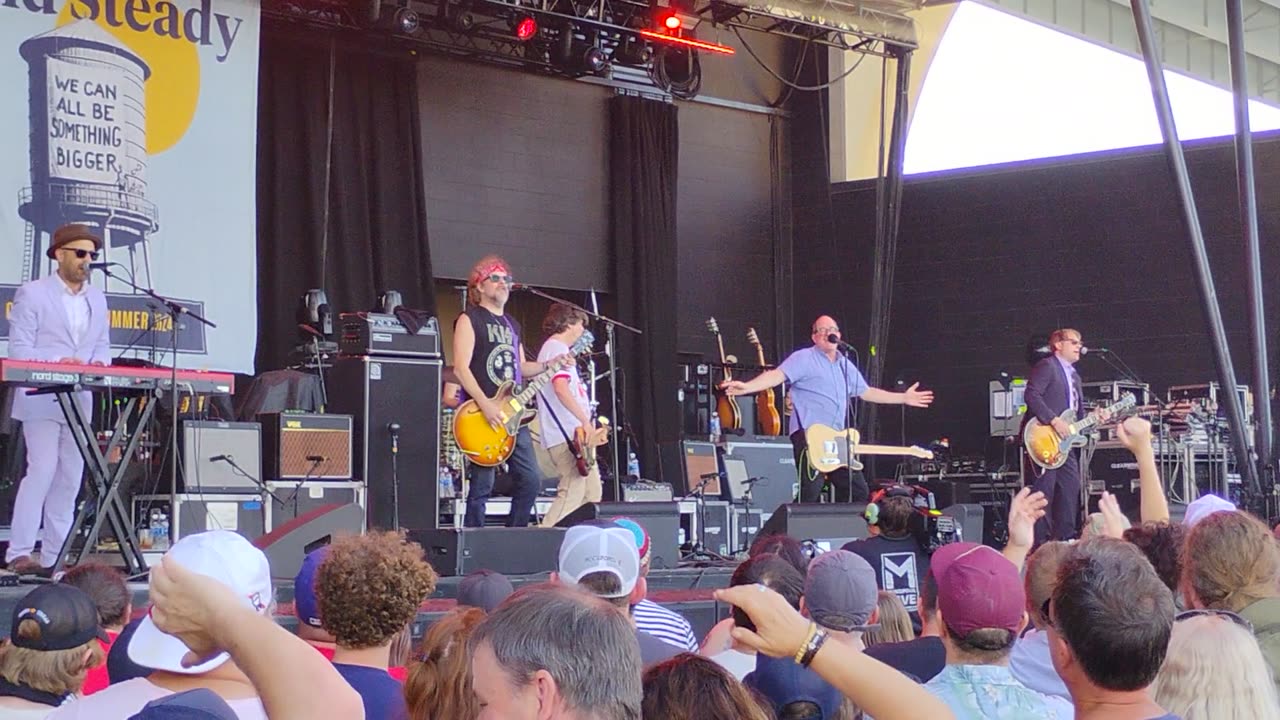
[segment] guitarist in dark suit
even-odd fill
[[[1070,407],[1081,418],[1084,407],[1080,376],[1074,367],[1083,354],[1082,336],[1079,331],[1069,328],[1056,330],[1050,335],[1049,344],[1052,354],[1033,365],[1025,390],[1026,420],[1033,416],[1043,424],[1052,426],[1061,438],[1070,434],[1069,425],[1058,416]],[[1082,494],[1079,449],[1073,449],[1062,467],[1034,476],[1040,469],[1027,461],[1033,488],[1043,493],[1049,504],[1047,512],[1035,525],[1035,541],[1037,545],[1047,540],[1067,540],[1075,537],[1079,528]]]
[[[524,379],[544,372],[551,364],[525,360],[520,324],[504,312],[513,282],[509,267],[500,257],[488,256],[479,261],[471,272],[468,283],[468,309],[459,317],[454,329],[453,346],[453,363],[458,382],[468,397],[473,398],[491,424],[500,424],[500,408],[492,398],[503,382],[512,381],[519,385]],[[510,515],[506,524],[510,527],[524,527],[529,524],[533,507],[541,485],[541,476],[528,427],[520,427],[508,464],[514,485]],[[486,504],[493,490],[495,469],[468,463],[470,482],[463,525],[477,528],[484,525]]]

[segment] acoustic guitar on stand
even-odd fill
[[[736,398],[729,395],[722,390],[716,390],[717,406],[716,410],[722,429],[736,429],[742,427],[742,418],[741,409]],[[716,338],[723,370],[722,382],[718,384],[719,388],[732,379],[732,374],[728,367],[728,362],[718,324],[714,317],[710,317],[706,322],[707,328]]]
[[[762,435],[777,436],[782,434],[781,418],[777,408],[775,396],[773,389],[769,388],[757,394],[755,400],[757,408],[757,418]],[[758,364],[763,368],[765,364],[765,359],[763,347],[754,328],[748,328],[747,339],[756,348]]]
[[[521,427],[532,420],[535,413],[533,402],[538,391],[552,380],[556,372],[572,363],[577,353],[565,356],[558,362],[552,360],[548,370],[530,379],[522,390],[517,393],[513,381],[504,382],[490,399],[499,405],[501,421],[496,427],[488,422],[475,399],[468,399],[455,410],[453,420],[453,436],[460,451],[469,462],[485,467],[494,467],[506,461],[514,450],[516,436]]]
[[[1089,434],[1104,422],[1097,414],[1091,414],[1077,421],[1075,412],[1069,408],[1058,416],[1069,425],[1069,435],[1061,438],[1051,425],[1041,424],[1035,416],[1030,417],[1023,430],[1023,443],[1033,464],[1044,470],[1056,469],[1065,464],[1072,449],[1087,444]],[[1101,411],[1113,420],[1120,419],[1135,409],[1136,399],[1132,393],[1125,393],[1120,400]]]
[[[911,456],[923,459],[933,459],[933,451],[917,446],[896,446],[865,444],[861,443],[860,434],[855,428],[841,431],[819,424],[812,424],[805,431],[809,463],[817,471],[827,473],[846,466],[855,471],[863,469],[863,465],[856,457],[860,455],[884,455]]]

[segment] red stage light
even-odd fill
[[[682,21],[675,13],[671,13],[662,18],[662,25],[669,30],[679,30],[682,26]]]
[[[687,38],[683,38],[649,30],[639,30],[638,34],[642,37],[663,43],[686,46],[685,47],[728,55],[735,55],[735,49],[729,46]]]
[[[532,16],[525,15],[520,18],[515,27],[515,36],[521,41],[527,41],[534,37],[538,31],[538,26],[536,21]]]

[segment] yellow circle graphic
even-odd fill
[[[134,20],[149,27],[147,31],[137,32],[126,24],[116,27],[107,22],[104,14],[100,13],[95,22],[141,58],[150,67],[150,75],[145,84],[146,132],[146,148],[149,155],[156,155],[172,147],[185,135],[194,117],[198,103],[200,83],[200,64],[196,45],[184,39],[177,39],[150,31],[150,27],[164,16],[163,12],[144,12],[135,4]],[[72,2],[66,2],[55,21],[58,28],[78,20],[71,14]]]

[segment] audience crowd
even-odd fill
[[[726,588],[713,593],[728,615],[699,640],[689,619],[647,598],[651,539],[641,525],[627,518],[580,524],[566,530],[551,578],[517,588],[502,574],[480,570],[459,582],[456,607],[422,629],[418,613],[438,581],[420,546],[391,531],[339,537],[304,558],[294,580],[295,633],[277,623],[272,571],[264,553],[235,532],[211,531],[182,537],[151,570],[148,607],[134,612],[132,593],[118,570],[85,564],[26,594],[13,610],[9,635],[0,645],[0,719],[125,720],[154,718],[442,720],[980,720],[1280,720],[1280,541],[1266,523],[1212,495],[1191,503],[1181,521],[1172,519],[1150,452],[1150,425],[1130,418],[1117,435],[1138,459],[1142,509],[1130,520],[1106,493],[1079,540],[1035,543],[1034,525],[1045,513],[1044,497],[1025,488],[1012,499],[1008,514],[1009,541],[1002,550],[962,540],[926,553],[904,530],[913,501],[907,493],[887,493],[868,516],[874,537],[821,553],[786,535],[758,537]]]

